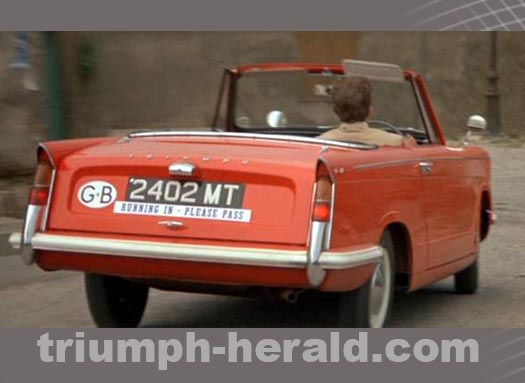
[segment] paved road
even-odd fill
[[[396,327],[525,327],[525,148],[489,148],[494,161],[493,172],[495,206],[500,219],[482,250],[481,290],[474,296],[461,296],[453,294],[451,278],[444,280],[420,291],[397,298],[394,308],[392,325]],[[273,304],[257,300],[153,291],[142,325],[148,327],[289,327],[332,326],[335,313],[333,306],[317,304],[305,307]],[[17,256],[2,256],[0,260],[0,327],[93,327],[85,302],[82,276],[76,273],[64,272],[45,273],[34,267],[24,267]]]

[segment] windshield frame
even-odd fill
[[[299,63],[264,63],[262,64],[255,64],[241,65],[234,69],[226,69],[224,73],[224,77],[228,76],[229,80],[223,80],[228,84],[227,91],[222,91],[218,101],[212,130],[219,131],[249,133],[259,133],[284,134],[299,133],[302,131],[311,131],[316,128],[320,133],[324,130],[313,127],[279,128],[281,129],[269,128],[252,128],[248,129],[240,127],[235,124],[235,118],[237,102],[237,94],[238,80],[246,73],[255,73],[297,71],[305,71],[310,74],[319,74],[331,72],[334,75],[344,75],[343,65],[325,64]],[[413,95],[427,136],[430,144],[437,144],[446,145],[446,140],[442,129],[436,114],[431,103],[426,86],[422,77],[416,72],[409,70],[403,70],[403,74],[406,82],[410,84],[413,90]],[[225,122],[223,128],[217,125],[219,117],[219,109],[224,102],[228,104],[225,105],[226,114],[224,117]]]

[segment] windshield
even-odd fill
[[[305,71],[278,71],[274,72],[251,72],[243,74],[238,81],[235,114],[235,125],[242,130],[295,129],[316,129],[321,132],[325,130],[337,127],[340,123],[333,111],[330,92],[334,84],[341,79],[342,75],[336,75],[328,72],[321,74],[311,74]],[[373,112],[369,119],[370,125],[389,129],[392,124],[394,127],[424,130],[423,122],[412,87],[409,82],[401,83],[392,83],[372,81],[372,98]]]

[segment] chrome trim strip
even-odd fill
[[[455,157],[426,157],[420,158],[420,160],[425,161],[431,161],[450,160],[456,160],[454,161],[463,160],[484,160],[489,158],[483,157],[465,157],[457,156]]]
[[[42,218],[40,228],[41,226],[41,231],[45,231],[47,229],[48,217],[49,214],[51,201],[54,189],[55,180],[56,174],[56,170],[57,169],[53,168],[51,177],[48,197]]]
[[[411,159],[406,159],[398,160],[386,161],[371,163],[357,164],[352,167],[356,170],[361,170],[375,168],[398,166],[411,163],[415,163],[417,161],[413,158]]]
[[[323,250],[330,250],[333,228],[333,222],[335,207],[336,185],[336,181],[334,173],[332,169],[329,164],[325,158],[321,156],[318,160],[324,164],[328,171],[331,182],[331,196],[330,217],[326,229],[324,241],[324,245]],[[315,192],[314,194],[314,201],[315,199]]]
[[[30,265],[34,262],[34,253],[31,247],[31,242],[33,238],[36,231],[38,220],[42,207],[38,205],[33,205],[29,204],[27,208],[26,215],[24,222],[23,231],[20,237],[20,247],[22,250],[22,259],[25,264]]]
[[[379,162],[371,163],[358,164],[353,166],[353,169],[358,170],[362,170],[366,169],[396,166],[402,165],[407,163],[416,162],[416,159],[404,159],[402,160],[396,160]],[[487,157],[427,157],[423,157],[418,160],[425,161],[429,161],[452,160],[487,160]]]
[[[457,157],[426,157],[420,158],[420,160],[425,161],[437,161],[441,160],[450,161],[457,161],[465,159],[466,158],[459,156],[455,156]]]
[[[56,165],[52,156],[51,155],[50,151],[48,149],[43,143],[39,143],[38,147],[43,149],[46,153],[50,161],[53,168],[56,169]]]
[[[323,156],[319,156],[319,161],[323,163],[328,171],[330,179],[331,179],[332,183],[335,183],[335,178],[333,170],[327,161]]]
[[[30,245],[33,236],[36,230],[38,216],[40,212],[42,207],[39,205],[35,205],[29,204],[27,208],[22,235],[22,239],[21,243],[24,247],[24,245]]]
[[[438,135],[436,134],[436,130],[428,113],[427,107],[422,97],[421,92],[417,83],[413,80],[411,80],[410,83],[414,92],[420,116],[422,119],[425,126],[425,132],[428,138],[431,143],[436,143],[439,139]],[[439,142],[441,144],[445,144],[440,142]]]
[[[323,269],[332,270],[342,270],[352,268],[369,264],[373,264],[381,262],[384,250],[379,246],[374,246],[369,248],[347,252],[335,253],[337,252],[326,252],[322,253],[319,259],[319,264]]]
[[[308,252],[304,250],[289,250],[229,247],[194,245],[188,245],[160,242],[100,238],[92,237],[69,236],[50,234],[36,233],[31,240],[32,248],[38,250],[59,251],[77,253],[98,254],[110,256],[135,257],[143,258],[216,263],[291,268],[305,268],[308,264]],[[321,252],[318,258],[319,267],[329,270],[339,270],[356,267],[366,264],[379,262],[383,253],[382,247],[373,246],[364,249],[349,251],[339,251]],[[16,241],[21,233],[15,233],[11,235],[10,241]]]
[[[310,284],[316,287],[321,285],[326,275],[326,271],[320,267],[319,262],[324,245],[327,222],[313,221],[312,224],[311,239],[307,255],[307,274]]]
[[[61,251],[77,253],[99,254],[103,255],[187,261],[212,262],[231,264],[241,264],[265,266],[295,267],[304,265],[306,258],[306,251],[274,250],[269,249],[243,248],[177,244],[173,243],[99,238],[36,233],[32,240],[33,249],[55,251]]]
[[[37,146],[45,151],[48,157],[52,167],[53,168],[50,182],[50,186],[47,202],[44,211],[41,223],[41,230],[44,231],[47,229],[48,215],[49,215],[51,200],[53,195],[55,180],[57,169],[56,164],[50,152],[46,146],[42,142]]]
[[[336,186],[335,182],[332,182],[331,199],[330,217],[327,225],[326,230],[323,249],[325,250],[329,250],[331,246],[331,242],[333,230],[333,224],[335,208]]]
[[[321,253],[323,249],[324,236],[327,223],[326,222],[312,221],[312,236],[310,245],[307,253],[308,259],[308,264],[314,264],[318,263]]]
[[[310,217],[309,222],[309,226],[307,239],[307,243],[310,244],[312,239],[312,228],[313,220],[312,222],[311,218],[313,215],[313,209],[315,201],[315,199],[317,191],[317,181],[315,180],[313,184],[313,191],[310,205],[311,209],[309,216]]]
[[[256,139],[281,141],[335,146],[345,148],[362,149],[367,150],[376,149],[377,145],[368,144],[343,142],[296,136],[286,135],[265,134],[226,132],[209,132],[187,131],[159,131],[155,132],[147,132],[131,133],[126,137],[133,138],[169,137],[207,137],[230,138]]]

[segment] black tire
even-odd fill
[[[380,324],[374,323],[371,314],[371,292],[374,276],[366,283],[358,289],[348,292],[341,293],[339,299],[339,327],[346,327],[368,328],[373,327],[387,327],[390,317],[394,293],[394,279],[395,275],[394,266],[394,258],[395,258],[393,241],[390,232],[385,232],[380,243],[386,253],[383,262],[385,265],[383,270],[390,274],[387,278],[385,274],[385,279],[388,283],[386,297],[386,310],[384,316],[384,320],[379,320]],[[389,264],[384,263],[389,261]]]
[[[141,321],[147,303],[149,287],[132,281],[116,277],[85,273],[85,286],[88,304],[92,317],[98,327],[106,327],[110,328],[125,327],[136,327]]]
[[[473,294],[477,291],[479,284],[479,262],[477,258],[473,264],[461,271],[455,274],[454,278],[455,280],[455,289],[456,293],[461,294]]]

